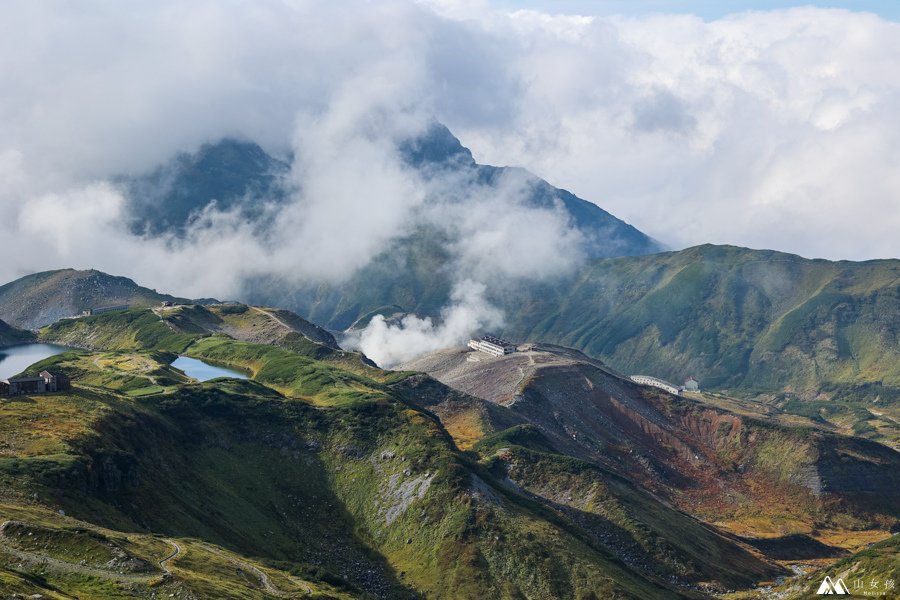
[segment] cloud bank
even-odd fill
[[[316,2],[301,0],[158,2],[140,6],[39,0],[0,7],[0,249],[0,282],[37,270],[67,267],[103,269],[179,295],[231,297],[247,276],[272,273],[298,280],[346,278],[415,223],[438,225],[461,240],[452,250],[460,290],[493,280],[546,278],[578,267],[579,237],[559,211],[525,207],[514,173],[494,188],[421,176],[398,158],[397,143],[423,131],[434,117],[448,125],[483,163],[519,165],[594,202],[675,248],[706,242],[766,247],[830,259],[900,257],[900,45],[900,25],[868,14],[809,8],[738,14],[708,22],[692,16],[593,17],[495,9],[485,2]],[[112,181],[116,176],[147,172],[176,154],[226,136],[255,140],[273,155],[292,156],[290,202],[267,207],[275,225],[263,235],[237,213],[207,207],[183,238],[136,236],[128,229],[128,204]],[[449,324],[456,310],[487,326],[496,316],[476,296],[461,295],[438,322],[408,320],[405,335],[429,331],[444,339],[465,337]],[[373,323],[366,345],[397,326]]]
[[[900,256],[900,243],[893,233],[900,225],[900,117],[900,64],[894,59],[900,51],[900,25],[869,14],[808,8],[744,13],[709,22],[691,16],[661,15],[638,18],[578,19],[520,10],[499,19],[518,33],[519,49],[506,64],[515,81],[526,82],[506,121],[489,124],[449,119],[450,124],[474,149],[479,160],[519,164],[600,205],[675,248],[709,242],[778,249],[812,257],[859,260]]]
[[[397,323],[389,323],[382,315],[376,315],[364,330],[352,332],[342,340],[342,344],[361,351],[384,367],[391,367],[410,360],[420,355],[465,343],[474,330],[499,328],[503,323],[503,314],[485,299],[486,285],[469,280],[463,280],[457,284],[451,295],[451,303],[442,311],[439,321],[411,314],[403,317]]]

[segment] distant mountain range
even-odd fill
[[[518,339],[541,339],[576,347],[629,373],[646,372],[679,382],[693,374],[708,388],[738,390],[748,393],[787,393],[810,401],[821,396],[840,397],[847,386],[872,401],[895,403],[900,396],[900,260],[858,262],[811,260],[788,254],[725,246],[706,245],[675,252],[594,261],[566,286],[523,289],[521,298],[509,303],[507,333]]]
[[[577,348],[624,372],[652,374],[678,383],[691,374],[706,388],[761,399],[795,412],[850,427],[857,434],[898,443],[900,411],[900,265],[899,261],[839,262],[807,259],[773,251],[709,245],[664,253],[657,242],[596,206],[528,174],[527,205],[564,210],[584,238],[589,259],[577,272],[538,282],[491,280],[485,298],[505,313],[505,325],[496,332],[519,341],[547,341]],[[447,233],[422,225],[391,241],[389,247],[343,282],[290,281],[271,275],[248,279],[240,299],[255,304],[286,307],[334,332],[365,325],[374,314],[414,314],[439,318],[459,276],[446,266],[452,259]],[[262,219],[261,202],[284,202],[290,192],[285,182],[290,163],[270,156],[252,142],[225,140],[179,156],[149,174],[119,179],[133,206],[134,229],[151,234],[182,233],[190,217],[214,200],[218,206],[243,211],[248,219]],[[0,318],[17,328],[32,329],[105,303],[146,306],[174,298],[101,273],[66,270],[33,275],[0,287]],[[480,165],[446,127],[435,123],[421,136],[401,143],[397,150],[403,161],[426,178],[449,174],[488,186],[517,169]]]
[[[897,445],[900,440],[900,322],[900,261],[840,262],[809,260],[787,254],[722,246],[703,246],[678,252],[594,260],[575,278],[544,285],[521,286],[511,295],[491,298],[505,310],[507,322],[501,333],[517,341],[542,341],[563,344],[586,352],[623,372],[650,374],[679,383],[690,374],[700,380],[703,389],[759,399],[779,408],[837,425],[856,434]],[[419,267],[405,272],[369,269],[342,285],[318,285],[319,302],[308,304],[297,290],[283,292],[280,303],[271,289],[246,295],[267,300],[257,304],[290,306],[295,312],[321,319],[334,332],[376,312],[438,314],[449,282],[432,264],[436,257],[418,253]],[[32,275],[0,287],[0,320],[20,329],[34,329],[90,308],[124,303],[135,307],[156,305],[163,301],[185,301],[138,286],[131,280],[94,271],[63,270]]]
[[[778,252],[709,245],[673,252],[592,260],[573,276],[539,284],[503,286],[488,290],[488,300],[505,311],[506,325],[495,332],[517,341],[545,341],[577,348],[624,372],[655,375],[680,384],[688,375],[698,378],[704,388],[748,396],[761,395],[783,407],[853,427],[856,433],[900,441],[900,261],[838,262],[808,259]],[[247,298],[271,303],[277,298],[292,309],[336,331],[367,320],[373,313],[439,315],[447,300],[452,281],[439,269],[441,254],[423,240],[410,240],[406,270],[391,269],[389,260],[374,263],[343,284],[302,287],[257,287]]]
[[[532,176],[528,205],[543,207],[561,206],[585,239],[590,261],[577,273],[536,284],[500,282],[486,293],[490,302],[504,310],[508,321],[501,333],[519,340],[538,340],[566,344],[600,358],[622,370],[646,372],[677,381],[691,374],[706,387],[746,394],[774,394],[786,401],[847,398],[894,403],[900,390],[897,309],[898,269],[896,261],[857,263],[810,260],[782,253],[726,247],[705,246],[664,254],[659,243],[596,206]],[[285,306],[336,332],[367,321],[374,313],[412,313],[437,317],[449,301],[456,275],[448,271],[447,233],[417,228],[392,241],[389,247],[343,283],[291,282],[272,275],[248,280],[241,299],[255,303]],[[219,206],[241,208],[252,218],[261,201],[283,202],[287,193],[283,182],[289,163],[269,156],[254,143],[226,140],[180,156],[149,175],[124,180],[136,209],[136,227],[152,232],[179,231],[193,213],[215,200]],[[515,169],[476,164],[471,153],[444,126],[435,123],[422,136],[403,142],[397,150],[406,163],[427,177],[450,172],[488,186]]]
[[[292,190],[285,179],[290,169],[289,162],[270,156],[254,142],[228,139],[217,142],[205,144],[194,153],[183,153],[149,173],[119,177],[117,181],[130,201],[133,218],[132,227],[135,231],[155,234],[167,232],[182,233],[190,217],[212,202],[219,208],[240,210],[249,220],[260,218],[262,202],[284,202]],[[435,123],[420,136],[401,143],[398,152],[403,161],[426,178],[449,173],[486,186],[495,185],[506,173],[515,172],[528,182],[529,192],[524,205],[552,209],[559,204],[585,239],[585,249],[591,257],[647,254],[661,250],[662,245],[599,207],[520,169],[482,165],[476,163],[470,151],[443,125]]]

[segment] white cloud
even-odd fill
[[[665,15],[636,18],[595,18],[588,24],[571,25],[577,34],[560,39],[558,22],[542,28],[541,18],[515,13],[505,35],[519,46],[508,64],[525,83],[508,119],[492,128],[457,115],[448,120],[484,161],[521,164],[555,183],[597,203],[646,232],[677,247],[710,242],[774,248],[816,257],[859,259],[900,256],[898,199],[900,195],[900,62],[900,25],[871,15],[838,10],[806,9],[745,13],[709,22],[690,16]],[[532,25],[526,41],[519,38],[523,17]]]
[[[140,6],[42,1],[4,5],[0,12],[0,75],[5,85],[0,111],[0,281],[49,267],[96,267],[178,294],[231,297],[247,273],[276,273],[299,279],[347,276],[413,223],[425,221],[461,235],[452,250],[459,281],[550,277],[578,266],[580,241],[559,210],[524,207],[514,174],[495,189],[448,180],[424,181],[396,158],[394,143],[424,127],[432,115],[447,123],[485,163],[522,165],[674,245],[714,242],[766,247],[837,259],[900,256],[900,62],[900,25],[864,13],[814,9],[745,13],[714,21],[674,15],[627,18],[557,16],[534,11],[501,12],[480,1],[319,3],[310,0],[245,2],[159,2]],[[257,140],[270,152],[293,153],[294,197],[275,214],[276,227],[262,237],[236,213],[207,210],[184,239],[139,237],[129,233],[123,200],[105,181],[117,174],[146,171],[176,153],[228,134]]]
[[[454,177],[438,177],[429,181],[429,202],[420,217],[432,227],[446,231],[453,242],[451,249],[456,258],[459,277],[472,277],[485,282],[536,280],[552,278],[570,273],[584,261],[584,240],[580,232],[575,228],[561,205],[548,208],[532,206],[528,201],[532,193],[533,176],[519,169],[508,169],[489,184],[480,184]]]
[[[423,354],[440,349],[464,344],[472,333],[479,329],[500,327],[503,321],[502,313],[484,299],[486,285],[464,279],[457,285],[452,293],[450,305],[443,310],[438,323],[429,317],[421,318],[415,315],[406,315],[397,323],[388,323],[382,315],[376,315],[364,330],[351,333],[341,341],[347,348],[358,349],[384,368],[389,368]]]

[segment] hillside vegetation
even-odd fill
[[[780,253],[719,246],[703,246],[673,253],[596,261],[570,285],[527,298],[511,312],[507,333],[515,339],[543,339],[578,348],[629,374],[644,373],[681,383],[688,374],[699,378],[702,387],[745,397],[756,396],[783,409],[825,421],[849,431],[898,446],[900,430],[900,261],[838,262],[805,259]]]
[[[900,354],[898,342],[900,297],[900,261],[838,262],[804,259],[794,255],[724,246],[702,246],[677,252],[593,260],[574,277],[534,286],[522,285],[487,290],[492,302],[504,308],[507,318],[502,333],[515,340],[552,342],[582,350],[627,373],[647,373],[678,382],[694,374],[705,388],[800,399],[861,400],[891,404],[900,396]],[[307,291],[259,286],[249,294],[261,300],[278,296],[294,309],[336,329],[345,329],[373,311],[412,312],[437,316],[448,301],[451,284],[449,274],[437,267],[448,258],[424,239],[412,237],[377,259],[346,283]]]
[[[527,309],[515,313],[508,332],[523,337],[538,337],[578,348],[626,372],[648,372],[677,382],[692,373],[708,388],[784,393],[811,399],[821,394],[839,398],[847,389],[887,403],[896,400],[900,389],[900,354],[898,336],[900,301],[900,261],[840,262],[809,260],[785,254],[723,246],[703,246],[679,252],[596,261],[573,283],[545,300],[534,299]]]
[[[0,426],[7,441],[0,451],[0,520],[8,533],[0,542],[0,589],[19,592],[111,598],[145,597],[151,590],[181,598],[306,597],[307,592],[333,598],[672,598],[701,596],[690,588],[698,577],[746,583],[778,572],[777,568],[719,538],[735,562],[723,569],[676,564],[683,576],[677,585],[665,580],[669,571],[656,572],[618,557],[615,547],[576,523],[572,518],[498,483],[490,470],[460,452],[432,412],[418,408],[408,393],[394,389],[408,374],[387,374],[366,364],[357,356],[333,350],[332,363],[282,347],[239,340],[199,327],[215,310],[182,306],[172,311],[142,309],[63,321],[42,331],[42,337],[90,348],[51,357],[28,370],[51,368],[71,375],[75,387],[68,393],[8,399],[0,403]],[[253,374],[254,381],[222,379],[199,384],[168,367],[174,351],[243,367]],[[134,566],[134,575],[103,562],[106,552]],[[177,544],[182,550],[161,573],[158,564]]]
[[[37,329],[63,318],[79,315],[85,310],[125,304],[135,307],[157,306],[163,301],[178,302],[187,301],[141,287],[129,278],[113,276],[94,270],[81,271],[70,269],[64,269],[33,274],[0,286],[0,318],[9,324],[22,329]]]
[[[31,341],[35,338],[34,334],[28,331],[15,328],[0,320],[0,347]]]
[[[838,262],[808,259],[776,252],[706,245],[677,252],[593,260],[574,276],[537,285],[519,284],[511,287],[501,282],[487,293],[492,303],[504,309],[506,325],[498,332],[517,342],[536,341],[556,343],[584,351],[623,373],[652,375],[678,383],[691,374],[700,380],[702,388],[744,397],[757,397],[790,411],[832,423],[849,432],[898,445],[900,430],[900,261]],[[314,290],[256,287],[257,300],[278,296],[296,310],[336,329],[365,325],[372,314],[413,312],[437,317],[450,300],[451,276],[439,267],[449,259],[442,250],[423,238],[411,237],[376,259],[347,282],[336,286],[317,286]]]
[[[698,378],[703,388],[745,398],[755,397],[783,410],[831,424],[847,432],[896,445],[900,444],[900,357],[897,314],[900,309],[900,265],[897,261],[839,262],[805,259],[788,254],[723,246],[702,246],[678,252],[594,260],[575,277],[533,286],[501,287],[487,290],[492,302],[504,308],[506,324],[503,334],[515,340],[553,342],[576,348],[600,359],[621,372],[651,374],[677,383],[690,374]],[[443,266],[449,258],[439,232],[412,232],[342,285],[289,286],[273,280],[255,282],[246,294],[258,301],[285,303],[334,329],[364,325],[372,315],[411,312],[438,315],[448,301],[452,282]],[[163,297],[141,288],[118,294],[106,284],[96,288],[109,295],[91,296],[89,281],[121,280],[93,272],[60,271],[35,275],[0,287],[0,317],[19,327],[33,327],[97,303],[110,304],[128,296],[134,305],[151,305]],[[336,349],[329,333],[312,325],[303,332],[273,309],[253,309],[249,315],[229,315],[229,311],[249,310],[223,305],[210,311],[205,329],[249,341],[276,336],[273,327],[284,332],[280,345],[305,354]],[[25,306],[37,307],[38,318],[24,318]]]
[[[0,401],[0,590],[57,597],[140,598],[156,593],[179,598],[499,598],[699,598],[772,580],[789,573],[774,561],[809,554],[832,560],[884,536],[897,520],[897,452],[871,442],[836,435],[811,419],[791,421],[732,413],[727,408],[636,386],[596,360],[564,347],[543,346],[502,358],[468,362],[464,353],[442,355],[440,364],[457,374],[453,389],[422,373],[381,371],[359,354],[341,350],[327,333],[288,312],[232,303],[134,309],[60,321],[40,330],[39,338],[80,348],[31,365],[29,373],[47,368],[70,375],[72,391]],[[244,370],[251,380],[219,379],[199,384],[170,365],[178,354]]]

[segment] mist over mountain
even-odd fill
[[[496,189],[502,186],[505,178],[522,177],[527,183],[525,206],[550,210],[561,208],[568,214],[570,223],[584,237],[584,251],[588,258],[648,254],[664,249],[661,244],[600,208],[596,202],[588,202],[565,190],[561,190],[520,168],[500,167],[478,164],[474,159],[470,150],[462,145],[445,126],[435,122],[422,135],[401,144],[401,155],[408,164],[435,174],[446,175],[453,171],[461,171],[466,179],[462,181],[473,180],[478,185]]]
[[[282,181],[289,170],[289,164],[272,157],[252,142],[229,139],[205,144],[193,153],[182,153],[150,172],[139,176],[117,178],[129,201],[129,212],[134,232],[155,235],[173,233],[183,237],[190,221],[212,202],[217,209],[228,211],[236,206],[247,219],[261,218],[265,202],[283,200],[285,191]]]
[[[435,117],[469,145],[480,164],[518,165],[592,202],[671,247],[713,242],[792,251],[805,256],[858,259],[895,257],[896,139],[896,24],[871,14],[812,8],[746,13],[707,22],[691,15],[644,15],[630,19],[514,11],[483,4],[392,2],[375,11],[272,2],[259,3],[249,17],[235,5],[167,5],[166,19],[148,8],[138,17],[129,11],[40,5],[4,13],[3,37],[13,54],[34,57],[29,69],[10,61],[2,65],[11,93],[0,130],[0,233],[18,249],[0,264],[1,279],[66,267],[120,273],[182,296],[233,297],[247,277],[274,274],[290,278],[344,279],[411,226],[406,218],[426,195],[396,147],[425,133]],[[271,179],[247,188],[226,182],[245,166],[209,174],[203,197],[178,203],[182,212],[157,218],[145,213],[156,197],[172,193],[164,165],[223,139],[253,141],[268,155],[292,164],[287,187],[301,195],[279,212],[279,226],[264,241],[227,199],[245,194],[264,199]],[[174,240],[144,227],[152,219],[182,223],[187,214],[216,195],[220,210],[207,210]],[[561,235],[560,223],[542,230],[516,225],[524,239],[569,250],[577,241]],[[120,177],[139,178],[163,167],[138,194],[123,193]],[[260,153],[248,152],[240,162],[266,161]],[[471,218],[488,222],[499,216],[483,212]],[[68,23],[45,36],[46,23]],[[491,248],[492,234],[471,248]],[[126,195],[146,198],[137,209]],[[188,24],[201,24],[205,34],[197,36]],[[463,214],[446,215],[466,226]]]
[[[254,248],[274,254],[262,262],[248,266],[237,295],[250,301],[289,305],[338,329],[345,329],[365,314],[386,305],[400,305],[425,317],[441,318],[439,323],[409,317],[392,343],[405,359],[423,343],[430,349],[457,343],[479,327],[498,327],[505,317],[484,294],[544,281],[560,281],[573,275],[586,260],[602,257],[645,254],[661,250],[659,243],[590,202],[556,188],[522,169],[480,165],[444,125],[434,122],[418,134],[383,149],[404,181],[412,182],[413,195],[394,198],[396,213],[378,214],[375,221],[358,221],[357,226],[339,220],[341,208],[308,198],[319,176],[289,166],[297,157],[288,157],[288,163],[270,156],[254,143],[228,140],[202,146],[195,154],[183,154],[146,175],[120,178],[135,231],[176,246],[219,234],[223,219],[239,224]],[[335,319],[336,305],[358,297],[345,287],[368,287],[386,300]],[[321,257],[314,265],[301,260],[294,271],[285,266],[297,250]],[[359,340],[360,347],[390,363],[385,353],[373,350],[371,342]],[[366,203],[367,190],[359,189],[362,198],[347,198],[347,203]],[[312,233],[310,222],[319,222],[322,227]],[[309,249],[310,236],[321,241]],[[399,341],[410,334],[419,340]]]
[[[249,221],[259,221],[260,230],[272,226],[270,213],[291,202],[289,195],[305,184],[299,175],[290,176],[290,163],[270,156],[254,142],[226,139],[218,142],[205,144],[193,154],[183,153],[147,174],[119,178],[128,201],[135,231],[154,235],[177,234],[183,236],[187,227],[198,221],[205,209],[228,212],[233,211]],[[468,149],[443,125],[434,122],[419,135],[400,142],[397,149],[399,157],[429,189],[425,204],[455,204],[477,213],[468,203],[499,204],[512,186],[521,197],[514,200],[524,209],[546,211],[545,219],[553,219],[558,211],[580,239],[576,250],[589,258],[646,254],[661,250],[663,246],[631,226],[614,217],[594,203],[583,200],[565,190],[561,190],[522,169],[477,164]],[[451,228],[426,209],[421,217],[425,224],[413,222],[413,226]],[[507,254],[503,244],[513,244],[509,236],[484,249]],[[487,229],[493,224],[485,223],[476,233],[499,233]],[[454,243],[472,243],[468,238]],[[515,232],[501,232],[512,237]],[[450,231],[451,235],[466,232]]]

